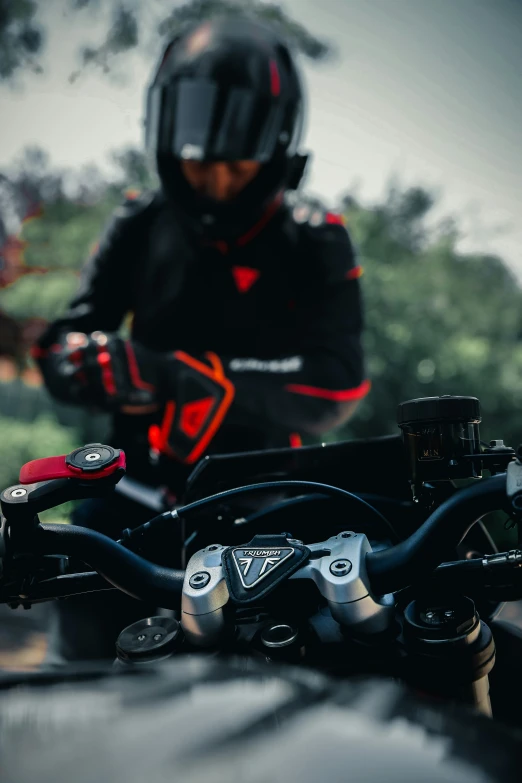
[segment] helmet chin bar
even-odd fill
[[[225,619],[230,607],[261,603],[266,595],[278,589],[284,581],[301,579],[313,581],[330,611],[332,617],[344,631],[365,636],[384,632],[394,623],[394,595],[374,596],[371,590],[366,569],[366,555],[373,550],[364,534],[345,531],[324,541],[306,547],[290,538],[257,536],[250,544],[226,548],[215,543],[196,553],[189,561],[183,585],[181,623],[188,642],[199,647],[212,647],[218,645],[226,636],[231,624]],[[269,545],[263,543],[261,539],[271,540]]]
[[[222,240],[236,239],[250,230],[263,216],[267,209],[281,191],[297,189],[304,175],[309,155],[297,154],[289,158],[282,155],[263,165],[255,178],[233,200],[222,202],[215,201],[199,194],[189,185],[181,170],[181,161],[173,157],[157,157],[157,169],[163,190],[173,208],[182,216],[184,224],[189,226],[192,232],[209,239]]]

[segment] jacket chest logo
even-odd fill
[[[248,267],[240,266],[235,266],[231,268],[232,274],[237,290],[241,293],[247,293],[259,278],[261,274],[259,270]]]

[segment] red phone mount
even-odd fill
[[[20,471],[20,483],[4,490],[0,495],[0,504],[2,513],[9,523],[16,522],[18,528],[28,529],[38,525],[37,513],[58,506],[68,501],[107,496],[124,475],[126,463],[124,451],[101,444],[88,444],[66,455],[35,460],[25,464]]]
[[[124,452],[106,445],[98,444],[88,444],[67,455],[40,459],[28,462],[20,470],[19,479],[21,484],[29,484],[61,478],[67,478],[87,480],[103,479],[125,469],[126,464]]]

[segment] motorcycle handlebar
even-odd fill
[[[506,503],[506,474],[501,474],[492,478],[484,479],[473,485],[459,491],[439,506],[431,515],[408,539],[390,548],[368,554],[366,560],[367,571],[372,591],[377,595],[395,592],[411,584],[420,577],[433,570],[448,557],[449,551],[457,545],[471,526],[486,514],[503,508]]]
[[[472,525],[486,514],[503,508],[506,503],[506,475],[503,474],[481,481],[456,493],[435,510],[419,529],[403,542],[387,549],[366,555],[366,566],[372,592],[377,595],[397,592],[430,573],[445,560],[451,559],[451,552]],[[46,555],[62,555],[76,558],[87,564],[109,583],[118,589],[139,600],[145,600],[166,608],[178,608],[184,580],[184,571],[166,568],[152,563],[104,535],[90,529],[71,525],[41,524],[35,531],[31,544],[31,552]],[[99,584],[93,589],[101,589]]]
[[[35,532],[35,546],[38,553],[75,557],[94,568],[105,580],[127,594],[139,600],[150,601],[161,607],[174,609],[178,607],[184,579],[184,571],[162,567],[147,561],[106,536],[91,529],[71,525],[53,524],[41,524]]]

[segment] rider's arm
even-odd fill
[[[32,352],[39,364],[49,391],[57,398],[67,402],[80,402],[75,385],[63,371],[67,366],[62,360],[67,349],[67,335],[74,333],[88,334],[96,330],[111,332],[119,328],[126,313],[131,309],[132,293],[132,275],[129,267],[130,259],[135,256],[136,231],[141,216],[146,208],[141,201],[128,201],[114,213],[104,234],[96,249],[82,270],[78,290],[64,315],[52,323],[47,329]]]

